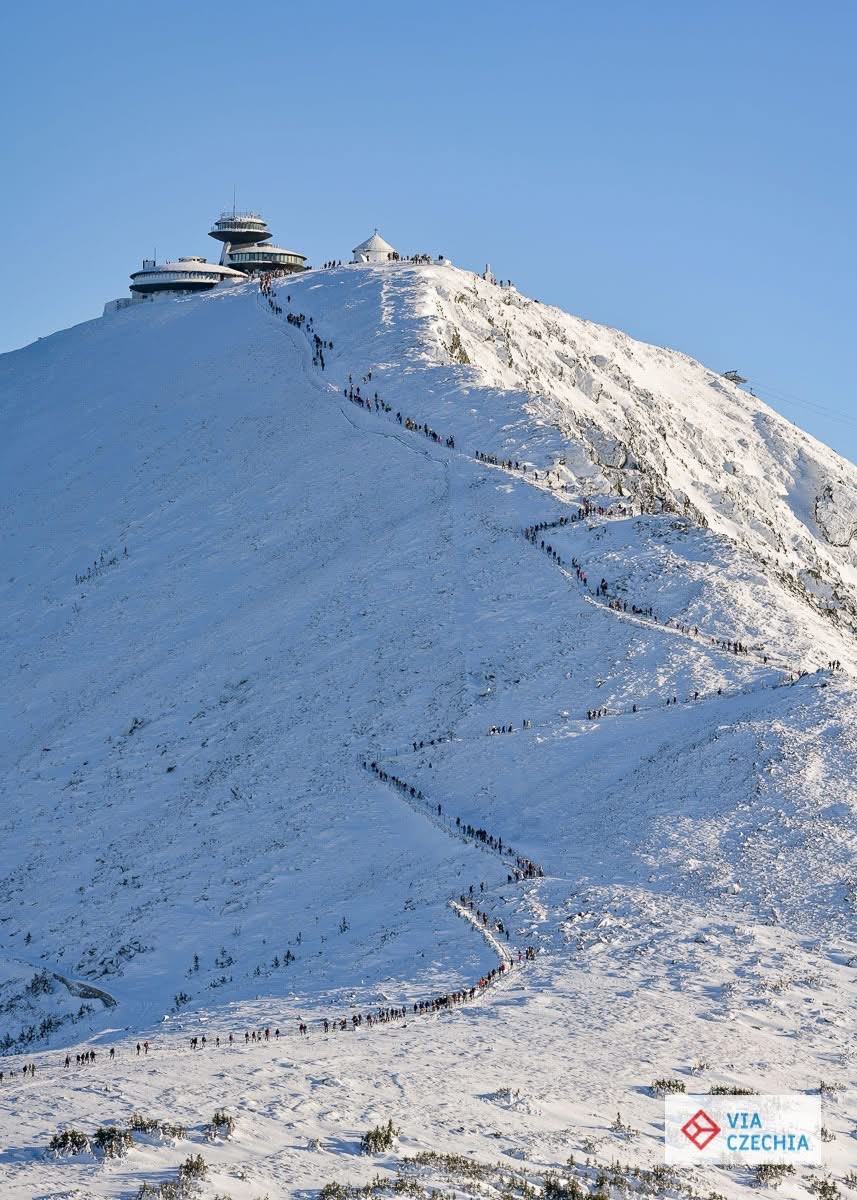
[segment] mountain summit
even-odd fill
[[[852,1035],[841,996],[853,974],[855,879],[854,635],[857,618],[857,469],[733,384],[687,357],[571,316],[450,265],[352,265],[132,307],[42,340],[0,359],[0,466],[4,487],[2,773],[0,980],[5,1050],[24,1053],[114,1031],[195,1030],[212,1023],[320,1022],[352,1010],[444,1013],[443,1054],[472,1054],[486,1020],[506,1062],[517,1045],[588,1098],[565,1126],[591,1104],[608,1114],[675,1058],[738,1062],[746,1082],[752,1053],[772,1090],[793,1080],[797,1061],[788,1030],[801,1020],[800,1067],[821,1076]],[[554,1129],[545,1099],[515,1117]],[[419,1009],[424,998],[455,995],[459,1009]],[[746,1014],[765,1002],[755,1035]]]

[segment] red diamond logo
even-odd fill
[[[721,1128],[704,1110],[700,1109],[681,1127],[681,1131],[696,1148],[701,1151],[721,1132]]]

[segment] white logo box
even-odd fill
[[[697,1165],[703,1163],[726,1165],[756,1165],[764,1163],[820,1165],[824,1159],[821,1135],[821,1098],[800,1095],[719,1096],[683,1094],[665,1097],[665,1162],[672,1165]]]

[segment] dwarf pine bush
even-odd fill
[[[134,1132],[148,1134],[152,1134],[160,1132],[161,1124],[159,1120],[155,1118],[150,1118],[138,1112],[133,1112],[129,1121],[128,1129]]]
[[[651,1092],[655,1097],[662,1098],[670,1094],[684,1093],[687,1090],[683,1081],[675,1078],[662,1078],[654,1080],[651,1086]]]
[[[133,1144],[133,1136],[130,1131],[119,1127],[98,1127],[92,1139],[96,1149],[103,1154],[105,1158],[115,1158],[122,1157]]]
[[[234,1132],[235,1124],[235,1119],[223,1109],[219,1109],[214,1112],[211,1122],[205,1128],[205,1134],[210,1140],[217,1136],[228,1137]]]
[[[208,1170],[207,1165],[201,1155],[197,1155],[188,1157],[179,1167],[178,1171],[180,1181],[194,1181],[202,1179],[206,1176]]]
[[[393,1148],[400,1131],[393,1126],[392,1119],[389,1119],[386,1125],[379,1125],[367,1131],[361,1139],[361,1154],[377,1154]]]
[[[173,1139],[183,1139],[187,1137],[187,1128],[181,1124],[162,1121],[156,1118],[148,1117],[141,1113],[133,1112],[127,1126],[130,1132],[151,1135],[159,1134],[165,1137]]]
[[[795,1168],[789,1164],[775,1163],[763,1163],[754,1166],[752,1170],[753,1182],[758,1186],[779,1186],[783,1179],[790,1175],[795,1175]]]
[[[74,1155],[89,1152],[91,1148],[89,1138],[81,1131],[73,1128],[69,1128],[53,1136],[49,1143],[49,1150],[57,1154]]]
[[[31,996],[35,996],[52,993],[55,989],[50,975],[45,969],[40,969],[34,975],[25,988],[25,992]]]
[[[160,1131],[163,1136],[172,1139],[181,1140],[187,1138],[187,1128],[179,1123],[160,1122]]]
[[[818,1200],[838,1200],[841,1195],[837,1186],[833,1179],[828,1176],[821,1178],[812,1178],[806,1185],[807,1190],[820,1199]]]
[[[544,1176],[543,1193],[545,1200],[582,1200],[585,1193],[582,1187],[576,1178],[562,1179],[554,1173],[549,1172]]]

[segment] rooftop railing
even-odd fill
[[[227,212],[221,214],[219,218],[215,221],[215,226],[226,226],[244,224],[250,224],[259,225],[267,227],[267,223],[261,215],[256,213],[235,213]]]

